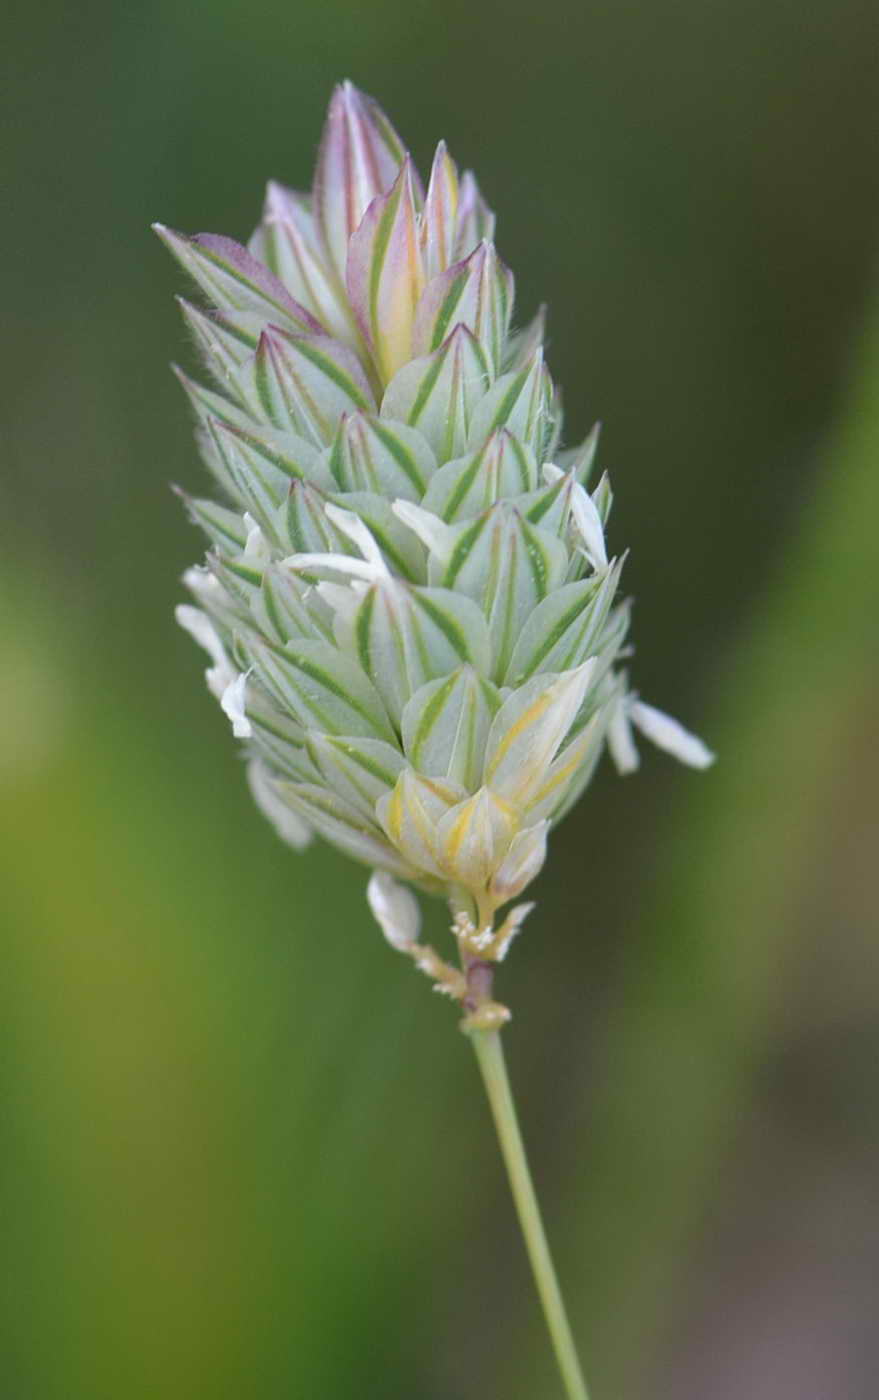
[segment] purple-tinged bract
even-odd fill
[[[180,606],[177,617],[211,656],[207,681],[247,749],[252,795],[284,839],[300,848],[314,831],[376,870],[369,899],[385,931],[455,996],[461,977],[415,943],[418,910],[393,879],[447,895],[464,945],[488,959],[502,957],[527,908],[519,905],[495,932],[495,911],[522,891],[543,865],[548,832],[583,791],[606,742],[623,772],[637,765],[632,725],[694,767],[711,761],[702,742],[631,693],[622,668],[629,610],[617,597],[621,562],[607,554],[604,532],[612,498],[606,476],[592,486],[597,430],[578,449],[563,449],[560,401],[543,358],[544,313],[516,331],[513,276],[494,248],[494,218],[469,171],[462,176],[441,142],[425,189],[399,138],[376,103],[346,82],[333,93],[310,196],[269,183],[262,220],[246,248],[224,236],[156,230],[204,295],[206,305],[180,304],[213,387],[182,379],[196,414],[198,442],[219,498],[189,500],[191,514],[211,540],[206,562],[185,575],[196,604]]]

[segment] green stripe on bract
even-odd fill
[[[393,225],[403,192],[403,186],[401,182],[394,199],[389,198],[386,206],[380,218],[371,252],[369,292],[370,323],[374,331],[377,324],[378,300],[382,274]]]
[[[495,593],[490,605],[490,619],[494,636],[499,634],[500,639],[496,649],[495,675],[499,679],[506,667],[515,645],[514,629],[517,618],[518,591],[516,586],[518,570],[517,547],[519,540],[518,534],[510,534],[510,559],[505,578],[503,591],[499,598],[499,591]],[[503,613],[498,612],[499,602]]]
[[[272,515],[282,503],[282,495],[272,482],[252,468],[243,459],[239,461],[240,450],[218,431],[218,426],[209,420],[207,426],[214,446],[225,466],[230,478],[246,507],[269,539],[276,539]]]
[[[568,484],[564,476],[557,481],[553,483],[525,513],[525,518],[533,524],[537,525],[544,516],[554,505],[559,495]]]
[[[323,813],[333,822],[346,826],[374,840],[382,835],[379,827],[374,827],[357,813],[352,816],[350,811],[340,811],[340,806],[345,801],[335,794],[326,792],[313,784],[294,785],[294,794],[307,810],[311,808]],[[307,786],[309,790],[306,794],[300,789]],[[352,808],[352,804],[345,803],[345,808]]]
[[[410,623],[409,636],[416,649],[418,662],[424,677],[432,676],[435,672],[431,651],[422,628],[417,625],[418,620],[414,616],[416,607],[412,606],[409,619]]]
[[[393,787],[397,779],[397,774],[382,767],[377,760],[364,753],[343,739],[336,736],[328,736],[327,742],[342,753],[351,761],[389,787]]]
[[[286,729],[279,728],[268,719],[264,712],[254,710],[249,705],[248,710],[248,717],[256,727],[271,735],[284,745],[288,745],[300,753],[304,752],[304,742],[294,738]]]
[[[469,277],[469,272],[465,268],[458,275],[452,284],[446,297],[441,306],[435,322],[433,334],[429,350],[434,351],[441,346],[445,338],[454,312],[459,304]]]
[[[444,518],[448,520],[453,518],[461,503],[465,498],[478,474],[484,460],[486,448],[485,446],[480,453],[476,454],[470,467],[463,472],[444,509]]]
[[[375,129],[391,157],[399,164],[403,162],[406,152],[397,135],[380,106],[373,101],[369,108],[369,115]]]
[[[426,407],[444,366],[446,356],[437,352],[437,358],[425,374],[407,420],[411,426],[415,426]]]
[[[247,533],[240,516],[210,501],[197,498],[184,497],[187,508],[201,528],[212,537],[219,535],[236,546],[239,551],[245,547]],[[238,530],[232,524],[232,519],[237,523]]]
[[[309,473],[291,458],[278,450],[271,448],[262,438],[250,434],[239,428],[235,428],[235,436],[242,445],[242,451],[246,448],[265,459],[290,478],[305,481],[309,480]],[[304,444],[310,448],[310,444]]]
[[[440,687],[425,707],[412,744],[412,753],[413,759],[416,763],[422,747],[429,737],[447,702],[454,690],[460,679],[458,673],[451,673],[444,685]]]
[[[204,420],[211,416],[232,427],[241,427],[242,420],[252,421],[251,412],[246,412],[223,395],[216,393],[193,381],[187,381]]]
[[[316,681],[338,699],[342,700],[356,713],[374,728],[386,731],[387,724],[377,724],[377,716],[354,699],[336,682],[334,678],[315,663],[290,650],[280,653],[285,660],[292,661],[296,668],[311,679]],[[309,702],[309,697],[300,693],[300,697],[309,708],[319,717],[325,719],[317,706]]]
[[[281,354],[279,367],[272,354],[273,378],[283,402],[288,417],[297,431],[300,427],[316,429],[321,438],[327,434],[329,425],[326,413],[296,370]],[[289,340],[285,343],[291,345],[293,354],[302,347],[300,342]],[[290,387],[291,382],[293,391],[291,396]],[[303,356],[310,361],[310,356]]]
[[[374,587],[368,592],[358,610],[356,626],[356,640],[359,659],[363,669],[368,676],[371,672],[370,626],[375,607],[376,591]]]
[[[478,713],[476,705],[472,703],[467,706],[466,718],[467,724],[465,751],[465,768],[468,773],[474,773],[478,767],[477,763],[476,742],[478,735]]]
[[[263,289],[256,286],[228,261],[205,245],[189,239],[189,247],[196,250],[195,257],[200,257],[210,262],[232,281],[247,289],[251,295],[255,295],[277,309],[289,318],[291,314],[291,308],[275,298],[267,294]]]
[[[390,611],[386,594],[382,600],[382,616],[379,624],[385,623],[391,637],[391,643],[396,660],[396,675],[378,677],[371,672],[375,687],[380,694],[384,693],[385,686],[394,680],[401,680],[406,691],[405,696],[396,696],[391,702],[385,701],[394,718],[398,705],[401,710],[412,692],[409,677],[409,669],[406,644],[407,637],[413,637],[409,616],[398,626],[392,616],[387,616]],[[414,638],[420,652],[419,638]]]
[[[483,515],[476,523],[463,533],[453,551],[443,578],[443,586],[453,588],[454,581],[466,562],[471,550],[488,523],[488,517]]]
[[[511,307],[510,286],[499,262],[497,268],[497,279],[499,290],[499,299],[501,311],[501,343],[496,348],[497,357],[499,362],[502,351],[505,334],[508,329],[511,315]]]
[[[342,436],[337,434],[331,447],[328,462],[329,471],[341,490],[352,490],[352,481],[347,480],[344,470],[345,455],[342,446]]]
[[[410,581],[415,581],[412,571],[402,554],[398,551],[389,537],[381,528],[370,523],[369,527],[383,553],[394,568],[402,577]]]
[[[221,314],[217,323],[227,334],[252,350],[258,345],[259,333],[248,333],[243,326],[236,322],[235,317]]]
[[[263,596],[267,615],[279,638],[285,641],[288,637],[288,633],[275,593],[268,575],[263,579]]]
[[[306,747],[311,760],[319,774],[324,778],[338,798],[355,806],[357,798],[366,807],[368,816],[372,814],[375,798],[370,791],[369,778],[372,774],[366,765],[357,763],[349,749],[335,744],[331,736],[310,734],[306,742]],[[392,787],[395,781],[395,775],[389,778],[379,778],[380,785],[385,788]],[[326,749],[333,750],[328,755]]]
[[[419,492],[423,494],[426,484],[421,475],[413,458],[393,432],[384,425],[378,419],[374,419],[369,423],[372,430],[396,461],[412,484]]]
[[[420,608],[444,635],[453,649],[464,661],[472,660],[472,652],[465,634],[457,622],[432,601],[416,590],[412,595],[414,604]]]
[[[507,434],[507,441],[519,466],[521,483],[523,492],[530,490],[531,484],[528,468],[528,461],[524,444],[514,434]]]
[[[271,391],[271,378],[268,365],[268,357],[263,348],[263,353],[258,352],[255,359],[254,368],[254,377],[258,397],[268,420],[271,425],[279,429],[285,426],[278,415],[275,401]]]
[[[550,653],[581,614],[588,613],[590,605],[599,591],[596,587],[591,595],[587,594],[585,599],[579,599],[562,617],[533,656],[527,668],[513,679],[514,684],[519,684],[537,672],[542,662]],[[560,660],[554,669],[563,670],[567,668],[569,657]],[[589,623],[588,615],[584,620],[584,630]],[[577,645],[575,640],[573,647]]]
[[[325,374],[328,378],[353,399],[357,407],[367,411],[371,406],[360,388],[353,379],[344,372],[333,359],[322,352],[311,342],[304,338],[295,340],[296,347],[301,354]]]
[[[277,569],[267,568],[263,575],[261,595],[266,617],[274,627],[283,644],[296,638],[312,637],[330,640],[331,631],[319,618],[308,611],[292,580],[281,575]]]
[[[489,711],[492,716],[496,713],[499,708],[502,701],[498,688],[486,677],[476,672],[476,678],[484,700]]]
[[[508,419],[519,397],[531,371],[530,366],[518,375],[499,405],[496,415],[489,431],[493,431],[502,426]]]
[[[269,223],[263,222],[260,227],[262,235],[262,260],[271,273],[275,276],[279,276],[280,261],[278,255],[278,234],[276,225]]]
[[[381,550],[398,575],[410,582],[417,582],[410,566],[381,523],[367,515],[364,509],[360,508],[356,512],[369,528]],[[345,505],[345,497],[343,493],[335,499],[344,508],[350,508]]]
[[[527,556],[538,595],[541,599],[546,596],[549,579],[549,567],[547,558],[538,540],[523,519],[521,523],[521,531],[525,544]]]
[[[318,488],[307,482],[301,485],[294,482],[287,497],[286,506],[286,523],[288,536],[294,552],[348,552],[347,542],[339,544],[340,537],[333,534],[324,511],[324,506],[328,497]],[[313,533],[308,530],[309,524]]]
[[[247,565],[240,560],[223,559],[222,563],[227,570],[241,580],[257,588],[262,585],[262,571]]]

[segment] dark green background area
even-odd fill
[[[596,1400],[869,1400],[879,1373],[877,819],[879,328],[873,291],[879,215],[879,21],[873,0],[667,0],[626,3],[188,3],[19,5],[7,22],[0,600],[0,1080],[1,1394],[5,1400],[300,1400],[550,1400],[559,1393],[474,1068],[452,1012],[383,942],[362,901],[366,874],[324,847],[297,858],[252,810],[227,724],[203,687],[203,659],[171,620],[181,572],[203,549],[167,486],[205,487],[185,405],[166,364],[189,354],[171,297],[183,284],[148,223],[249,235],[267,177],[307,184],[331,84],[346,75],[379,98],[423,165],[442,135],[499,212],[499,250],[516,270],[521,319],[548,301],[551,367],[564,388],[570,442],[603,419],[602,461],[615,483],[612,548],[632,547],[624,582],[636,600],[634,676],[645,696],[702,732],[721,757],[709,775],[692,774],[654,753],[624,782],[604,764],[584,802],[555,835],[533,916],[504,969],[500,994],[515,1010],[506,1041],[526,1131]]]

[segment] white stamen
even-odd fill
[[[445,558],[450,551],[454,533],[448,525],[432,512],[403,499],[398,499],[392,504],[393,513],[412,530],[431,552],[441,559]]]
[[[356,545],[367,562],[372,565],[375,577],[390,577],[389,571],[374,536],[365,523],[354,513],[335,506],[331,503],[327,503],[324,508],[326,515],[337,528],[342,533]]]
[[[205,671],[205,676],[210,692],[219,700],[228,686],[235,678],[236,672],[229,661],[224,647],[210,618],[199,609],[187,604],[180,604],[175,610],[175,617],[178,622],[209,655],[214,664]]]
[[[261,528],[247,512],[243,518],[248,530],[243,555],[248,561],[261,563],[266,562],[271,558],[271,552]]]
[[[595,569],[607,567],[607,556],[601,517],[593,499],[571,472],[567,474],[571,477],[571,515],[575,526],[581,537],[586,554]],[[566,474],[554,464],[548,463],[543,466],[543,477],[549,485]]]
[[[283,565],[295,570],[305,570],[315,568],[327,568],[372,582],[387,576],[387,571],[384,564],[379,571],[371,562],[351,556],[327,553],[303,553],[289,556],[281,561]]]
[[[371,910],[389,943],[402,953],[409,950],[417,937],[420,926],[420,910],[417,900],[410,890],[395,880],[388,872],[376,870],[370,879],[367,889],[367,899]],[[431,971],[419,962],[418,966],[427,971]]]
[[[631,706],[630,713],[632,722],[657,746],[691,767],[703,769],[711,765],[715,757],[702,740],[682,726],[679,722],[663,712],[637,699]]]
[[[585,551],[590,561],[596,569],[607,567],[607,556],[601,517],[592,498],[582,485],[575,483],[572,495],[571,505],[574,522],[582,538]]]
[[[608,747],[613,761],[619,773],[625,775],[637,770],[640,763],[638,752],[634,740],[627,707],[626,697],[622,697],[614,707],[608,726],[607,737]]]
[[[207,614],[192,605],[180,604],[175,608],[175,617],[178,622],[210,656],[215,665],[219,666],[227,662],[225,650],[213,624]]]
[[[210,570],[196,566],[187,569],[182,576],[182,582],[195,595],[217,594],[221,589],[220,581]]]
[[[225,687],[220,700],[221,707],[232,723],[233,733],[236,738],[250,738],[252,734],[252,727],[245,710],[245,692],[250,670],[239,674]]]

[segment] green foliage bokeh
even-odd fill
[[[504,971],[503,996],[516,1011],[507,1039],[526,1132],[597,1396],[702,1395],[683,1361],[708,1346],[719,1397],[750,1335],[722,1306],[742,1286],[728,1244],[762,1186],[808,1202],[807,1172],[858,1182],[877,1141],[865,1065],[876,1058],[875,930],[879,893],[868,849],[875,743],[879,379],[875,335],[865,341],[877,228],[875,95],[879,25],[865,0],[574,5],[380,3],[97,3],[21,8],[7,27],[11,206],[6,218],[2,513],[7,526],[0,572],[0,883],[3,1118],[0,1199],[5,1226],[1,1393],[15,1400],[291,1397],[543,1400],[556,1384],[474,1071],[450,1010],[386,947],[363,906],[364,873],[323,847],[300,859],[281,846],[251,806],[227,726],[202,684],[201,659],[171,619],[181,571],[203,548],[167,487],[201,480],[187,413],[166,361],[189,356],[171,297],[181,282],[148,223],[248,235],[268,176],[307,183],[330,86],[347,75],[383,102],[423,165],[440,135],[479,178],[499,217],[499,249],[515,269],[522,315],[548,301],[552,360],[574,441],[600,415],[616,501],[610,542],[632,546],[625,583],[636,599],[637,679],[646,696],[703,732],[722,757],[710,775],[691,775],[654,756],[626,783],[605,771],[555,839],[534,915]],[[869,1297],[856,1272],[842,1287],[856,1316]],[[763,1131],[772,1142],[776,1174],[752,1166]],[[773,1267],[794,1268],[780,1243]]]

